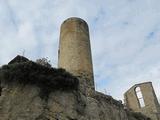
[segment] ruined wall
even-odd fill
[[[93,97],[87,97],[75,91],[62,91],[58,90],[53,92],[49,95],[49,99],[46,101],[40,97],[39,96],[40,88],[31,86],[27,85],[24,87],[25,86],[20,86],[16,85],[11,87],[3,86],[2,96],[0,98],[0,120],[140,120],[133,117],[131,116],[133,115],[127,116],[127,112],[123,109],[122,105],[109,96],[105,96],[100,94],[95,94],[95,96]],[[142,120],[146,120],[144,119],[139,119]]]
[[[25,87],[23,86],[16,86],[18,85],[7,88],[7,86],[3,87],[2,95],[0,98],[0,120],[128,120],[125,112],[122,107],[118,106],[119,105],[110,104],[105,101],[101,98],[99,102],[96,98],[87,97],[79,95],[76,91],[60,91],[58,90],[51,93],[48,100],[46,101],[40,98],[39,95],[40,90],[36,87],[26,85]]]
[[[71,73],[76,76],[81,76],[85,77],[87,81],[79,81],[83,83],[86,82],[87,82],[89,88],[94,89],[94,84],[93,71],[92,60],[91,51],[89,34],[89,30],[88,26],[86,22],[80,18],[69,18],[63,22],[61,26],[60,37],[59,49],[58,56],[58,66],[59,68],[63,68],[70,72]]]
[[[126,106],[136,112],[141,112],[143,113],[154,120],[159,120],[160,118],[160,107],[156,96],[151,82],[147,82],[145,83],[137,84],[135,85],[127,91],[124,95],[125,98],[125,102]],[[139,87],[142,94],[142,98],[138,99],[138,97],[136,93],[136,88],[137,88]],[[141,105],[140,99],[142,100],[143,98],[144,102],[144,104],[142,107]]]
[[[127,112],[124,108],[121,102],[115,100],[111,97],[95,91],[92,96],[88,96],[83,93],[79,87],[77,80],[74,76],[72,76],[68,73],[63,70],[59,69],[47,68],[32,62],[25,62],[21,63],[16,63],[4,66],[0,70],[0,85],[2,89],[0,97],[0,120],[146,120],[142,115],[135,116]]]

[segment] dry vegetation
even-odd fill
[[[70,74],[63,69],[58,69],[46,67],[44,66],[31,61],[27,61],[23,62],[22,61],[18,63],[16,62],[11,64],[5,65],[0,68],[0,83],[2,82],[5,84],[11,85],[13,83],[24,85],[33,85],[37,86],[41,89],[40,96],[40,97],[45,98],[47,98],[50,92],[57,90],[66,90],[64,91],[71,90],[77,90],[78,88],[78,83],[79,85],[78,79]]]

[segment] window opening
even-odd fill
[[[141,108],[144,107],[145,107],[144,99],[141,91],[140,87],[136,87],[135,89],[136,95],[138,99],[139,104]]]

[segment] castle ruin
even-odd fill
[[[2,66],[0,69],[0,120],[150,120],[150,118],[140,113],[135,112],[128,109],[125,109],[123,104],[119,101],[112,98],[111,96],[103,94],[99,92],[95,91],[94,84],[94,80],[91,51],[89,35],[89,31],[87,23],[83,20],[79,18],[70,18],[63,22],[61,26],[60,38],[58,54],[58,69],[54,68],[50,68],[36,63],[25,58],[21,56],[18,56],[6,65]],[[128,108],[132,108],[134,105],[130,99],[134,96],[126,94],[126,103]],[[158,111],[158,109],[155,105],[156,103],[155,98],[149,102],[154,104],[148,108],[152,108],[152,107]],[[153,97],[155,97],[153,93],[147,92]],[[142,112],[137,108],[135,108],[135,111]],[[145,102],[145,106],[150,103]],[[154,118],[151,120],[159,120]]]
[[[160,120],[160,106],[159,104],[155,93],[151,82],[147,82],[143,83],[137,84],[132,87],[124,94],[125,102],[127,109],[130,109],[136,112],[140,112],[151,118],[153,119],[151,120]]]

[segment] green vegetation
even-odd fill
[[[0,68],[0,83],[3,82],[3,83],[8,85],[12,85],[12,83],[16,84],[27,85],[31,85],[38,86],[40,89],[41,90],[40,95],[41,98],[47,99],[50,92],[57,90],[66,90],[64,91],[71,90],[76,90],[78,89],[78,85],[79,83],[77,78],[73,76],[69,73],[62,69],[49,68],[36,63],[31,61],[23,62],[22,62],[5,65]]]

